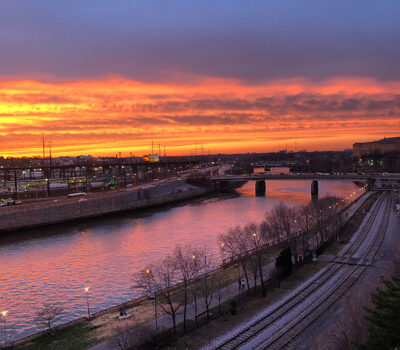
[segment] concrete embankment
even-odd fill
[[[215,190],[210,187],[201,187],[190,185],[183,181],[177,181],[172,183],[166,183],[156,187],[152,186],[145,187],[140,190],[133,189],[129,189],[113,192],[88,195],[84,199],[76,198],[64,198],[57,200],[11,207],[6,207],[0,208],[0,232],[8,231],[46,225],[66,222],[110,214],[123,211],[136,210],[189,199],[206,194]]]

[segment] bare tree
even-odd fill
[[[48,303],[43,303],[43,308],[40,310],[36,312],[35,318],[35,322],[40,325],[47,327],[47,331],[50,333],[54,333],[52,331],[52,326],[55,320],[64,312],[64,308]]]
[[[349,296],[344,302],[344,308],[343,312],[336,320],[330,334],[330,343],[333,345],[331,349],[356,350],[357,348],[354,343],[361,343],[366,339],[367,335],[368,323],[364,316],[365,314],[365,308],[368,304],[369,296],[369,290],[365,291],[359,291],[354,294]]]
[[[178,298],[177,293],[173,294],[174,286],[177,282],[179,278],[175,262],[173,257],[168,256],[156,264],[141,271],[134,277],[135,281],[136,287],[144,289],[149,294],[156,293],[157,295],[159,304],[164,311],[171,316],[173,323],[173,331],[176,335],[176,313],[182,305],[179,301],[175,300]]]
[[[205,305],[207,318],[208,320],[210,317],[210,305],[213,298],[213,294],[216,289],[217,284],[216,282],[217,276],[215,271],[219,266],[218,262],[216,258],[209,249],[205,247],[199,251],[200,258],[199,259],[199,270],[201,274],[201,278],[199,278],[198,283],[200,295],[201,295]]]
[[[266,218],[269,223],[274,229],[274,233],[280,240],[284,245],[289,247],[297,264],[298,258],[299,255],[297,238],[298,236],[298,227],[296,222],[297,214],[296,210],[288,207],[283,204],[273,208],[271,212],[266,215]]]
[[[257,261],[258,273],[259,273],[262,290],[263,295],[265,296],[266,290],[263,273],[264,257],[264,250],[266,246],[270,241],[272,236],[272,231],[268,224],[264,221],[255,227],[250,225],[251,230],[249,238],[250,238],[250,245],[255,255]]]
[[[222,297],[222,293],[226,284],[226,278],[227,278],[225,274],[220,274],[214,281],[216,293],[217,293],[218,303],[219,314],[222,315],[222,309],[221,305]]]
[[[182,285],[183,295],[183,329],[186,333],[187,324],[186,326],[187,312],[187,308],[189,287],[195,276],[198,271],[198,263],[196,253],[193,248],[188,246],[182,247],[179,245],[177,245],[174,251],[173,257],[176,268]],[[197,305],[197,299],[196,301],[196,307]]]
[[[247,286],[249,292],[250,284],[249,286],[248,267],[248,263],[247,258],[249,254],[248,242],[247,242],[242,229],[240,226],[236,226],[236,227],[229,229],[227,233],[219,235],[219,240],[221,248],[222,255],[228,256],[238,262],[242,267],[245,277]]]
[[[312,214],[310,205],[306,205],[295,208],[296,213],[295,217],[296,223],[296,229],[301,237],[301,251],[304,259],[305,251],[309,250],[310,238],[310,231],[312,227]]]
[[[111,338],[109,342],[111,346],[116,347],[121,350],[136,350],[141,349],[143,344],[151,338],[151,331],[149,326],[141,324],[138,325],[127,324],[118,326],[113,329]]]
[[[263,244],[262,241],[262,237],[259,232],[259,228],[256,223],[250,222],[244,226],[242,230],[242,234],[244,239],[244,243],[248,252],[247,257],[247,261],[253,275],[254,283],[254,291],[256,294],[257,288],[257,282],[259,271],[260,255],[262,255],[262,248]]]

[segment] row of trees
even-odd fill
[[[135,287],[140,288],[150,295],[153,295],[155,300],[155,313],[157,319],[158,308],[160,308],[167,314],[171,316],[173,325],[173,331],[176,335],[176,319],[178,310],[183,309],[183,331],[186,332],[187,328],[187,310],[189,299],[193,299],[195,311],[194,309],[196,324],[198,315],[197,306],[200,299],[205,305],[207,318],[210,318],[210,305],[216,293],[220,304],[222,288],[224,284],[223,276],[216,276],[216,271],[220,264],[220,259],[206,247],[199,248],[177,245],[173,252],[160,261],[147,267],[134,276]]]
[[[257,291],[257,285],[261,284],[264,297],[266,293],[265,277],[263,271],[266,248],[277,245],[285,249],[289,249],[295,264],[301,262],[306,252],[319,247],[338,235],[341,225],[341,219],[339,213],[343,206],[343,202],[335,197],[326,197],[318,201],[307,205],[296,207],[289,207],[282,204],[266,214],[264,219],[259,223],[250,222],[246,225],[234,227],[218,237],[221,250],[221,257],[217,256],[205,247],[199,248],[177,245],[171,254],[142,270],[134,276],[135,288],[139,288],[155,298],[155,307],[156,323],[159,309],[171,316],[174,334],[176,333],[177,319],[177,312],[182,309],[183,317],[183,332],[187,330],[187,317],[189,301],[194,301],[194,311],[196,325],[198,313],[197,307],[200,299],[204,306],[207,318],[210,318],[210,306],[214,297],[218,298],[219,309],[221,313],[221,295],[225,282],[223,273],[218,273],[218,269],[221,265],[221,258],[228,259],[239,264],[244,276],[248,292],[251,288],[250,282],[253,278],[254,290]]]
[[[340,213],[344,205],[343,201],[335,197],[325,197],[320,200],[303,206],[291,207],[282,204],[267,212],[263,221],[259,223],[251,222],[244,226],[238,226],[219,236],[219,241],[224,258],[236,261],[240,264],[245,276],[248,289],[250,289],[249,276],[253,277],[255,289],[259,277],[264,296],[265,294],[265,286],[262,266],[265,264],[265,248],[277,245],[284,249],[289,248],[295,264],[300,263],[308,251],[317,249],[339,235],[342,222]]]
[[[221,250],[221,256],[213,254],[211,250],[205,247],[197,248],[186,246],[177,245],[171,254],[136,274],[134,278],[136,288],[140,288],[154,297],[156,321],[159,310],[171,316],[174,335],[176,332],[178,311],[182,310],[183,316],[183,332],[187,331],[188,307],[189,303],[194,301],[194,312],[196,326],[198,322],[198,302],[204,304],[206,317],[210,319],[210,307],[213,300],[217,297],[220,314],[223,287],[227,284],[226,277],[219,269],[221,265],[221,257],[229,260],[238,264],[244,275],[248,293],[250,293],[250,281],[253,280],[255,294],[260,283],[264,297],[266,293],[265,276],[262,268],[266,263],[266,248],[277,245],[283,249],[281,254],[277,261],[277,267],[282,267],[288,259],[292,257],[294,265],[300,263],[307,252],[311,249],[316,249],[337,236],[341,227],[341,218],[339,214],[343,206],[343,201],[334,197],[327,197],[304,206],[290,207],[283,205],[278,206],[266,214],[264,219],[260,223],[251,222],[243,226],[234,227],[218,237]],[[43,309],[36,313],[36,322],[45,326],[50,332],[53,322],[64,312],[63,308],[50,304],[44,304]]]

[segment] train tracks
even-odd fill
[[[280,302],[267,313],[214,348],[215,349],[281,349],[288,345],[291,341],[320,316],[349,289],[371,262],[378,250],[383,240],[390,213],[390,202],[384,194],[375,202],[359,230],[350,242],[339,254],[336,260],[323,269],[301,287]],[[359,257],[356,263],[348,264],[356,253]]]

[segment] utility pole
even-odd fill
[[[52,173],[52,165],[51,148],[51,142],[49,139],[49,170],[47,176],[48,174],[47,181],[47,192],[49,198],[50,196],[50,180]]]
[[[49,175],[50,173],[49,177],[52,178],[52,155],[51,144],[51,140],[49,140],[49,164],[50,168]]]
[[[18,191],[17,176],[16,169],[14,169],[14,181],[15,189],[16,199],[18,199]]]
[[[45,158],[45,144],[44,133],[42,133],[42,139],[43,155],[43,164],[44,166]]]

